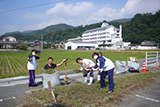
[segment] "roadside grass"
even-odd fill
[[[92,57],[93,52],[98,52],[100,51],[104,54],[102,55],[110,59],[114,62],[117,60],[122,61],[127,61],[127,58],[130,57],[137,57],[137,59],[140,59],[145,58],[145,52],[147,52],[151,50],[147,50],[139,51],[141,50],[136,51],[130,50],[120,51],[102,50],[85,50],[67,51],[63,51],[47,50],[43,50],[40,56],[41,57],[38,61],[37,59],[37,66],[36,75],[44,73],[43,68],[48,62],[48,60],[47,62],[48,57],[53,57],[53,63],[57,64],[61,62],[63,59],[68,58],[67,65],[67,70],[74,70],[81,67],[80,66],[80,65],[76,63],[76,58],[80,57],[80,58],[84,59],[85,58],[95,61]],[[6,65],[5,61],[7,61],[7,57],[9,61],[7,64],[11,63],[10,64],[12,68],[9,68],[9,72],[8,76],[10,77],[15,76],[24,76],[28,75],[27,65],[29,52],[25,53],[0,53],[1,62],[0,69],[1,76],[0,79],[5,78],[6,78]],[[61,65],[63,66],[57,67],[54,69],[57,71],[64,71],[65,69],[65,64]],[[13,75],[12,73],[11,75],[11,69],[13,69],[12,72],[14,71]],[[160,52],[159,50],[155,50],[159,52]],[[8,67],[10,66],[8,65],[7,65]]]
[[[87,105],[95,107],[103,107],[107,105],[112,106],[116,106],[117,103],[120,102],[122,97],[123,97],[131,91],[134,90],[138,90],[138,88],[141,88],[146,86],[150,83],[154,81],[154,78],[160,75],[160,73],[156,73],[150,72],[148,73],[142,73],[127,77],[123,78],[115,78],[114,81],[115,84],[113,93],[107,94],[106,92],[108,89],[109,84],[107,78],[106,81],[106,88],[104,89],[99,90],[100,84],[98,81],[95,81],[93,85],[89,86],[86,84],[65,85],[64,86],[56,87],[53,88],[58,104],[55,104],[52,96],[50,91],[48,91],[48,89],[31,92],[33,93],[26,96],[28,102],[29,101],[24,107],[28,107],[27,105],[30,104],[35,107],[38,103],[39,104],[44,107],[44,103],[47,104],[51,104],[55,106],[57,105],[69,107],[82,107]],[[30,100],[32,99],[37,99],[41,102],[43,102],[42,104],[39,103],[35,100]]]

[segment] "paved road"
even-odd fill
[[[131,92],[131,94],[125,97],[122,101],[117,107],[160,107],[160,75],[157,79],[156,77],[156,82],[151,84],[147,87],[143,89],[139,89],[141,90]]]
[[[5,84],[1,84],[0,91],[0,107],[13,107],[18,106],[25,103],[24,97],[27,91],[39,89],[42,89],[43,87],[42,83],[42,79],[38,78],[37,77],[36,81],[38,85],[37,87],[28,87],[28,80],[16,81],[12,82],[9,84],[3,83]],[[82,79],[83,75],[81,73],[80,74],[72,75],[73,74],[68,75],[69,79],[69,83],[68,85],[74,84],[82,82],[83,78]],[[65,75],[61,75],[60,78],[62,86],[63,84],[64,86],[64,79],[62,79],[66,76]],[[19,83],[20,81],[20,85]]]
[[[14,107],[23,103],[24,103],[23,96],[27,93],[24,93],[28,90],[29,90],[33,88],[29,88],[28,85],[29,84],[19,84],[21,85],[17,85],[5,87],[0,87],[0,106],[3,107]]]

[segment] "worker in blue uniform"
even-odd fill
[[[102,55],[101,51],[99,54],[95,52],[92,54],[92,56],[96,61],[97,62],[94,68],[94,70],[99,70],[101,71],[100,78],[100,88],[98,89],[102,89],[106,87],[105,83],[105,79],[108,74],[109,86],[109,91],[108,89],[107,93],[110,93],[114,91],[114,81],[113,77],[114,69],[115,67],[113,62],[109,59],[103,56]]]
[[[29,86],[28,84],[29,87],[33,86],[33,87],[38,85],[35,83],[35,72],[37,64],[36,65],[36,60],[39,59],[40,59],[40,52],[38,52],[38,56],[34,56],[36,55],[36,50],[32,50],[29,56],[28,57],[28,61],[27,68],[29,71]]]

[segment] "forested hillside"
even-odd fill
[[[63,30],[75,28],[73,26],[65,24],[59,24],[57,25],[52,25],[40,30],[37,30],[27,33],[28,35],[32,35],[36,36],[45,35],[50,32],[52,31]]]
[[[16,37],[20,40],[32,40],[30,41],[36,40],[40,40],[40,36],[43,35],[45,41],[52,42],[54,42],[58,40],[66,40],[70,38],[74,38],[78,36],[81,36],[84,31],[95,28],[100,27],[103,22],[106,22],[110,24],[111,25],[113,25],[118,28],[119,28],[120,23],[122,25],[123,35],[122,33],[123,41],[128,42],[130,42],[136,44],[141,44],[142,41],[146,40],[160,42],[160,10],[154,14],[151,13],[137,14],[130,20],[132,21],[122,22],[113,22],[115,21],[109,22],[105,21],[89,25],[74,27],[65,25],[65,27],[59,27],[53,30],[53,25],[51,30],[50,28],[52,27],[47,27],[45,29],[29,32],[31,33],[13,33],[12,35]]]
[[[124,41],[130,41],[132,43],[139,44],[143,41],[146,40],[160,42],[160,9],[159,11],[154,14],[154,15],[150,13],[142,14],[137,14],[133,17],[131,21],[126,23],[123,23],[123,36],[122,34]]]
[[[17,31],[15,32],[11,32],[5,33],[5,34],[0,37],[2,37],[6,35],[11,35],[18,38],[18,40],[27,40],[31,41],[35,40],[39,40],[43,34],[45,36],[47,34],[52,31],[56,31],[69,29],[73,29],[74,27],[70,25],[64,24],[58,24],[56,25],[52,25],[47,27],[43,29],[31,31],[27,31],[21,32]]]

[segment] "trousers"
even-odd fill
[[[35,85],[36,84],[35,81],[35,70],[29,70],[29,85]]]
[[[105,79],[108,74],[109,86],[109,91],[114,91],[114,81],[113,77],[114,67],[113,69],[106,71],[102,71],[102,72],[100,76],[100,82],[101,88],[105,88],[105,86],[106,88]]]
[[[93,74],[93,70],[88,71],[84,70],[84,77],[87,77],[87,75],[90,71],[90,77],[91,77],[95,76]],[[89,69],[93,68],[94,67],[90,67]]]

